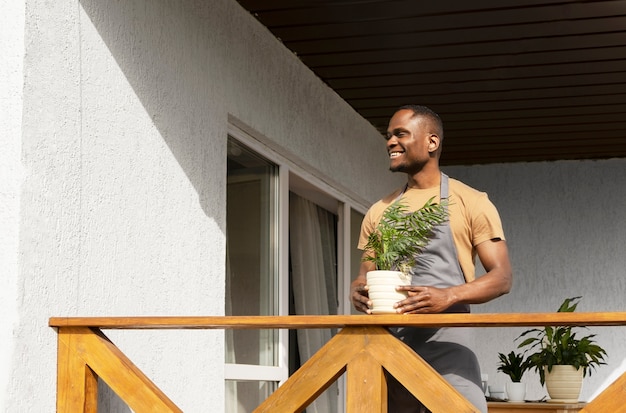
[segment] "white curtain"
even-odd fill
[[[337,313],[336,275],[336,253],[335,226],[333,215],[310,201],[291,193],[290,198],[289,226],[290,230],[290,253],[295,312],[299,315],[325,315]],[[327,329],[298,329],[297,334],[300,359],[304,363],[329,340],[334,332]],[[335,382],[330,388],[316,399],[307,409],[307,413],[332,413],[337,411],[337,386]]]

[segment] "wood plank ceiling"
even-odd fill
[[[438,112],[444,120],[445,142],[441,163],[445,165],[626,157],[626,0],[602,1],[534,0],[440,0],[237,0],[325,82],[379,130],[384,131],[395,108],[406,103],[424,104]]]

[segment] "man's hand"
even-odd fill
[[[407,291],[409,297],[395,305],[396,311],[403,314],[426,313],[440,313],[456,304],[478,304],[487,302],[509,292],[512,284],[512,274],[506,242],[499,239],[494,239],[482,243],[476,246],[477,253],[483,266],[487,272],[473,281],[446,288],[442,288],[418,286],[406,286],[398,287],[397,291]]]
[[[358,283],[355,281],[352,286],[351,291],[351,300],[356,310],[369,314],[371,313],[370,307],[372,302],[369,299],[367,286],[363,283]]]
[[[369,298],[367,287],[367,272],[371,271],[376,269],[375,265],[370,261],[364,259],[367,253],[365,251],[362,258],[358,276],[356,278],[351,284],[350,295],[350,299],[356,310],[364,313],[371,314],[371,310],[370,308],[372,304]]]
[[[408,298],[399,302],[394,305],[397,313],[404,314],[433,313],[441,313],[447,309],[455,303],[453,292],[449,289],[442,289],[434,287],[414,286],[399,286],[395,290],[408,292]]]

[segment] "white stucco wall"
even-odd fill
[[[12,375],[8,367],[19,353],[15,349],[15,329],[19,320],[17,310],[19,221],[20,203],[20,187],[23,177],[23,171],[20,160],[21,152],[22,100],[24,46],[24,3],[1,0],[0,5],[0,49],[3,62],[0,66],[0,136],[0,278],[2,282],[0,289],[0,411],[7,411],[5,397]]]
[[[490,303],[472,308],[477,312],[555,312],[566,297],[583,296],[577,311],[624,311],[624,299],[626,292],[626,159],[613,159],[600,161],[567,161],[445,168],[449,175],[487,192],[500,211],[514,270],[514,286],[511,293]],[[601,367],[583,382],[582,399],[588,400],[609,384],[617,374],[626,371],[626,355],[623,344],[626,340],[626,327],[602,327],[593,329],[599,344],[607,350],[609,365]],[[478,340],[479,358],[492,383],[505,383],[509,377],[496,372],[497,354],[517,350],[515,339],[525,328],[513,329],[481,329]],[[524,379],[528,384],[530,399],[538,399],[547,394],[533,374],[527,374]]]
[[[13,3],[2,31],[16,56],[9,67],[12,93],[7,104],[15,117],[0,126],[9,132],[10,151],[1,151],[11,178],[2,199],[10,207],[1,217],[13,231],[1,233],[11,289],[3,290],[2,315],[2,367],[0,403],[8,411],[54,411],[57,333],[46,325],[50,316],[218,315],[224,312],[224,258],[226,147],[228,117],[249,128],[263,140],[298,158],[358,199],[371,201],[383,193],[394,179],[388,175],[363,184],[371,165],[386,166],[379,134],[285,48],[233,0],[103,2],[95,0],[27,1]],[[221,331],[107,331],[107,335],[184,411],[223,410],[223,340]],[[118,401],[102,398],[107,411],[127,411]],[[359,164],[350,161],[355,153],[361,154]],[[19,320],[12,331],[12,318]]]

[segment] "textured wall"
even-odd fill
[[[14,329],[18,321],[17,304],[19,238],[20,188],[24,172],[20,162],[21,152],[22,100],[24,45],[24,5],[17,2],[3,2],[0,17],[0,52],[2,56],[2,63],[0,67],[0,137],[0,277],[2,283],[0,293],[0,411],[7,411],[4,397],[12,376],[9,366],[15,353]]]
[[[8,411],[53,411],[55,393],[56,333],[46,325],[50,316],[191,315],[224,314],[224,296],[226,137],[229,118],[248,128],[268,143],[294,156],[366,204],[385,192],[393,177],[385,176],[363,183],[371,165],[386,166],[380,135],[249,15],[233,0],[104,2],[93,0],[26,1],[16,6],[8,21],[17,17],[19,34],[10,39],[25,47],[23,76],[19,71],[11,85],[23,93],[23,111],[19,94],[8,102],[23,126],[17,128],[9,160],[19,167],[20,153],[25,172],[22,186],[19,237],[15,208],[12,216],[16,234],[2,233],[2,245],[19,244],[20,261],[10,273],[14,299],[2,304],[3,318],[15,313],[19,321],[14,330],[2,323],[9,340],[2,344],[2,357],[7,360],[8,376],[2,376],[0,401]],[[219,411],[223,401],[223,343],[221,331],[109,331],[108,336],[185,411],[205,411],[208,405]],[[101,398],[106,411],[126,411],[115,398]],[[13,198],[19,193],[20,171],[12,170]]]
[[[487,192],[500,211],[514,269],[514,286],[511,293],[490,303],[474,307],[475,312],[555,312],[566,297],[583,296],[577,311],[624,311],[624,299],[626,292],[626,159],[615,159],[603,161],[571,161],[445,168],[449,175]],[[588,399],[609,383],[611,377],[626,370],[626,357],[623,344],[626,340],[626,327],[604,327],[592,329],[597,335],[597,341],[607,350],[609,365],[600,368],[584,381],[582,398]],[[478,338],[479,358],[491,382],[505,383],[509,377],[496,372],[497,352],[507,353],[518,346],[513,341],[524,328],[516,329],[482,329]],[[546,394],[532,374],[525,377],[532,398],[540,398]]]

